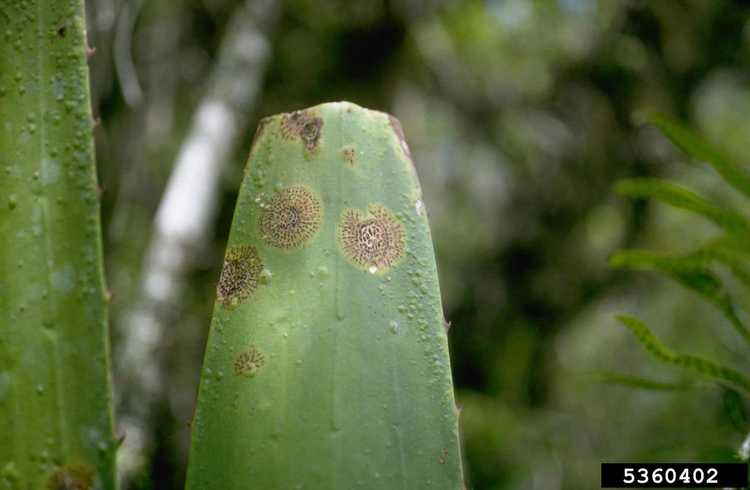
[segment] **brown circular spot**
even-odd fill
[[[230,248],[227,252],[217,288],[217,300],[225,306],[232,306],[250,296],[256,290],[260,274],[263,270],[263,263],[254,246],[241,246]]]
[[[281,248],[296,248],[301,246],[312,238],[320,228],[321,220],[321,205],[320,201],[313,191],[303,185],[296,185],[283,189],[276,193],[262,211],[259,220],[259,227],[264,241],[270,245]]]
[[[350,208],[345,210],[338,228],[338,237],[340,246],[345,256],[354,263],[373,272],[389,268],[396,264],[403,256],[405,249],[405,234],[403,224],[386,208],[377,204],[371,204],[368,208],[368,216],[364,217],[359,210]]]
[[[264,354],[251,345],[249,348],[239,354],[234,363],[234,370],[235,374],[253,377],[257,372],[265,363],[265,359]]]

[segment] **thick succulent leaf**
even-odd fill
[[[662,344],[646,325],[636,318],[624,315],[618,315],[617,320],[632,332],[647,351],[658,360],[704,376],[722,384],[726,384],[742,391],[746,396],[750,394],[750,378],[741,372],[735,369],[698,356],[674,352]]]
[[[649,178],[634,178],[619,181],[616,186],[616,191],[625,196],[637,198],[651,198],[678,208],[686,210],[704,216],[720,227],[730,232],[735,232],[747,230],[748,224],[744,216],[732,210],[714,204],[695,193],[683,187],[664,180]]]
[[[418,182],[398,120],[348,103],[330,103],[261,121],[238,199],[209,337],[193,430],[187,484],[189,490],[269,488],[353,489],[463,489],[460,448],[447,342],[431,238]]]
[[[113,436],[107,329],[107,302],[103,276],[99,210],[92,136],[93,122],[89,99],[83,0],[0,0],[0,159],[0,297],[0,487],[16,489],[114,489],[115,440]]]
[[[672,142],[692,158],[708,163],[719,173],[724,180],[744,195],[750,198],[750,174],[746,168],[735,163],[720,149],[711,144],[704,138],[682,123],[677,120],[661,114],[651,114],[646,117],[647,121],[660,129]]]

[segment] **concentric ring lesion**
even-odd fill
[[[234,362],[234,370],[235,374],[249,377],[253,377],[265,363],[265,355],[253,345],[251,345],[237,356]]]
[[[301,247],[315,236],[321,225],[322,211],[320,199],[311,189],[302,185],[295,185],[278,191],[262,209],[259,220],[259,227],[262,239],[269,245],[279,248],[291,249]]]
[[[228,248],[217,288],[217,300],[225,306],[235,306],[252,295],[256,290],[260,276],[264,268],[263,262],[256,248],[251,245]]]
[[[345,209],[338,227],[337,236],[340,248],[345,257],[352,263],[373,273],[389,269],[396,265],[404,255],[406,244],[404,225],[390,210],[379,204],[369,204],[366,217],[360,210],[352,208]]]

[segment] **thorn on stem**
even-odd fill
[[[443,320],[443,325],[446,333],[448,333],[451,327],[452,324],[453,323],[444,319]]]

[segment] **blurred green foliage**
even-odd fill
[[[718,205],[687,189],[667,181],[649,178],[621,180],[615,188],[623,195],[639,198],[650,198],[693,213],[712,222],[723,233],[703,244],[694,244],[692,251],[673,254],[632,249],[616,252],[609,261],[614,267],[652,270],[672,279],[710,304],[714,305],[739,335],[747,348],[750,343],[750,335],[741,306],[715,269],[722,265],[744,288],[750,288],[748,226],[745,216],[730,205]],[[619,315],[617,320],[631,331],[647,351],[658,360],[717,383],[724,388],[726,415],[741,431],[747,423],[746,400],[750,393],[750,377],[734,367],[695,355],[675,352],[661,343],[645,323],[633,316]],[[733,162],[725,153],[679,122],[663,116],[652,116],[647,119],[664,132],[669,139],[695,160],[708,163],[724,181],[727,192],[734,190],[746,197],[750,196],[750,175],[745,168]],[[646,389],[662,390],[669,386],[681,386],[677,384],[632,378],[627,376],[609,376],[605,381]],[[739,458],[746,461],[750,458],[750,435],[738,450]],[[721,325],[710,325],[714,329]]]
[[[750,59],[750,11],[743,3],[724,0],[641,1],[637,0],[386,0],[368,2],[285,0],[280,19],[268,34],[272,56],[252,119],[337,99],[392,112],[401,120],[419,172],[432,225],[451,344],[470,486],[477,489],[597,489],[601,460],[705,460],[733,458],[748,429],[744,403],[733,391],[676,377],[670,366],[652,363],[625,329],[615,328],[614,311],[627,311],[655,326],[658,337],[677,352],[688,352],[740,366],[746,355],[733,330],[712,328],[724,321],[721,311],[692,297],[667,278],[612,270],[606,259],[619,248],[636,248],[686,253],[715,236],[715,225],[690,213],[678,213],[643,199],[621,199],[612,191],[618,178],[672,179],[705,198],[705,202],[679,188],[659,186],[648,194],[710,215],[727,227],[745,226],[735,215],[717,214],[706,202],[743,209],[742,196],[728,193],[722,179],[699,166],[681,164],[684,154],[653,128],[638,124],[644,110],[672,114],[726,147],[727,159],[747,161],[750,97],[746,68]],[[96,133],[114,328],[137,296],[143,254],[156,207],[195,108],[204,93],[222,35],[238,3],[233,0],[148,1],[90,0],[88,6],[94,109],[101,121]],[[219,268],[251,136],[248,132],[224,176],[219,221],[194,270],[182,305],[169,313],[172,333],[162,351],[171,380],[159,402],[158,443],[137,488],[181,489],[195,391]],[[600,372],[692,388],[655,391],[603,384]],[[737,277],[721,272],[722,285],[732,291],[733,309],[747,303],[746,291],[736,288]],[[731,256],[710,259],[727,265]],[[141,96],[133,96],[135,78]]]

